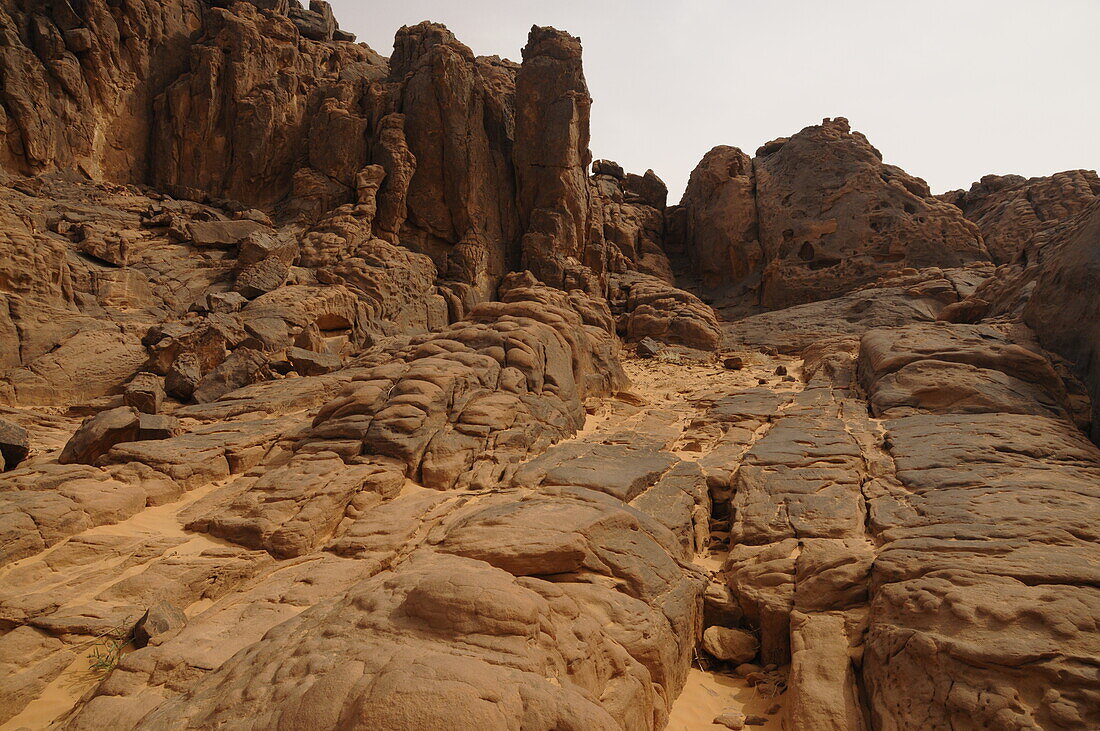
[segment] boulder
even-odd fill
[[[166,392],[181,401],[189,401],[192,397],[203,376],[200,358],[195,353],[183,353],[173,362],[165,378],[165,388]]]
[[[695,295],[675,287],[653,276],[635,273],[611,276],[611,290],[609,298],[613,313],[617,314],[617,329],[624,338],[631,341],[650,338],[666,344],[680,345],[699,350],[716,350],[721,340],[721,331],[714,311]]]
[[[14,469],[28,456],[30,449],[29,435],[26,429],[15,423],[5,419],[0,419],[0,465],[0,470],[9,470]]]
[[[316,323],[310,323],[307,327],[303,328],[294,338],[294,347],[317,353],[323,353],[327,352],[327,346],[323,337]]]
[[[229,314],[237,312],[241,310],[243,306],[247,304],[247,298],[238,292],[219,292],[217,293],[209,293],[206,297],[206,307],[208,311],[216,313]]]
[[[253,299],[279,288],[286,280],[290,270],[287,264],[277,257],[270,257],[261,261],[247,266],[238,273],[234,289],[246,299]]]
[[[116,444],[138,440],[139,412],[132,407],[123,406],[104,411],[85,419],[66,444],[58,458],[60,464],[82,464],[93,465]]]
[[[202,247],[235,247],[252,234],[266,229],[265,225],[249,220],[227,220],[225,221],[193,221],[188,226],[189,241],[195,246]]]
[[[134,645],[139,648],[144,648],[151,644],[160,644],[184,627],[187,623],[187,618],[183,611],[176,606],[166,601],[162,601],[147,610],[135,626],[132,635]]]
[[[717,659],[739,665],[754,659],[759,649],[760,643],[752,633],[742,630],[718,626],[710,626],[703,632],[703,646],[706,651]]]
[[[289,15],[295,26],[303,37],[315,41],[323,42],[332,40],[337,29],[337,25],[330,4],[322,0],[310,0],[308,9],[300,7],[290,6]]]
[[[244,268],[251,264],[255,264],[271,257],[276,257],[288,265],[292,265],[298,254],[298,244],[294,236],[285,231],[272,232],[258,229],[239,242],[237,256],[237,267]]]
[[[181,435],[185,432],[179,419],[171,416],[164,415],[143,413],[139,417],[137,441],[166,439]]]
[[[194,400],[200,403],[215,401],[225,394],[263,379],[262,372],[268,361],[267,356],[261,351],[241,346],[213,370],[203,376],[196,386],[193,395]]]
[[[295,371],[304,376],[322,375],[337,370],[342,367],[342,360],[338,355],[318,352],[296,347],[286,349],[286,358],[292,363]]]

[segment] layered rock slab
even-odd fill
[[[878,482],[868,493],[868,525],[880,545],[871,575],[871,602],[863,672],[873,723],[906,727],[915,723],[993,725],[1039,728],[1095,724],[1096,685],[1088,679],[1096,652],[1097,592],[1089,557],[1096,553],[1097,533],[1084,517],[1097,500],[1100,451],[1064,417],[1052,418],[1050,393],[1059,385],[1047,359],[988,332],[975,339],[981,328],[955,325],[947,329],[930,327],[865,335],[861,367],[867,385],[875,394],[891,377],[888,362],[960,362],[977,365],[965,371],[967,385],[984,399],[913,399],[914,414],[884,421],[884,445],[895,467],[895,486]],[[1041,388],[1019,391],[1009,400],[980,373],[987,368]],[[1029,396],[1034,398],[1032,409],[1019,408]]]

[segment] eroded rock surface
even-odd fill
[[[887,163],[862,133],[852,131],[847,119],[835,118],[763,145],[752,159],[738,149],[721,145],[707,154],[694,171],[680,206],[669,218],[677,236],[670,238],[670,251],[680,254],[701,278],[705,287],[744,299],[772,310],[836,297],[900,268],[953,267],[991,260],[978,227],[962,215],[959,208],[933,197],[924,182]]]
[[[840,117],[764,145],[754,156],[718,146],[700,162],[678,207],[654,170],[635,175],[589,150],[590,99],[578,37],[534,26],[518,62],[476,55],[441,24],[400,28],[389,59],[353,39],[323,0],[135,1],[0,2],[0,724],[7,728],[677,729],[701,707],[729,729],[767,724],[789,729],[1100,728],[1098,528],[1100,469],[1096,311],[1099,184],[1090,170],[1032,179],[998,175],[942,197],[889,163]]]

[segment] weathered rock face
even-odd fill
[[[389,88],[397,110],[403,117],[403,136],[396,125],[380,134],[379,147],[386,153],[382,163],[391,182],[383,184],[385,195],[404,200],[387,204],[385,229],[400,230],[404,244],[431,255],[445,278],[472,285],[483,300],[492,296],[497,281],[518,266],[518,223],[512,156],[516,65],[498,58],[477,57],[440,24],[423,23],[399,30],[390,62]],[[395,209],[407,207],[407,218],[402,229]],[[404,172],[415,163],[415,175]]]
[[[683,218],[674,241],[669,241],[669,248],[686,259],[701,278],[704,286],[710,288],[742,286],[754,291],[758,285],[763,263],[757,216],[756,185],[752,159],[737,148],[720,146],[709,151],[692,173],[678,211],[671,215]]]
[[[710,151],[694,172],[680,211],[674,214],[681,241],[672,245],[681,249],[709,287],[723,286],[756,294],[758,303],[771,310],[839,296],[894,270],[910,267],[955,267],[990,259],[977,227],[963,217],[958,209],[931,196],[926,183],[883,161],[881,155],[860,132],[851,132],[847,119],[837,117],[762,146],[752,162],[736,148],[720,147]]]
[[[895,467],[900,494],[886,484],[869,494],[870,527],[883,541],[873,571],[871,614],[863,676],[870,689],[872,719],[878,724],[907,726],[932,705],[934,723],[1005,724],[1041,727],[1095,723],[1095,685],[1073,681],[1052,686],[1047,678],[1080,677],[1088,650],[1079,650],[1097,611],[1094,590],[1081,588],[1079,572],[1097,546],[1089,530],[1066,543],[1054,537],[1064,531],[1077,535],[1082,498],[1081,487],[1094,482],[1100,451],[1068,422],[1040,412],[1043,396],[1029,414],[1018,407],[1022,394],[1006,402],[998,400],[979,406],[971,399],[918,399],[915,414],[885,421],[885,444]],[[864,336],[867,385],[876,390],[890,379],[888,363],[978,363],[969,378],[970,387],[997,394],[983,385],[986,369],[994,368],[1020,382],[1036,383],[1041,359],[959,331],[949,342],[933,328],[928,339],[918,331],[896,335],[893,358],[881,358],[881,333]],[[1053,569],[1054,555],[1068,554],[1064,569]],[[1037,583],[1027,577],[1042,573],[1045,577]],[[958,537],[968,546],[956,552]],[[1036,511],[1021,505],[1044,505]],[[992,703],[975,700],[986,694]]]
[[[581,63],[580,39],[550,28],[533,27],[523,52],[523,64],[516,78],[516,130],[515,155],[518,208],[522,230],[522,263],[539,278],[555,286],[593,290],[598,287],[594,279],[606,269],[602,247],[590,245],[593,221],[587,168],[592,159],[589,147],[589,121],[591,102]]]
[[[594,198],[602,217],[602,235],[608,249],[608,266],[610,271],[618,273],[633,271],[660,278],[671,286],[676,283],[664,247],[664,214],[667,198],[667,187],[651,169],[645,175],[625,174],[616,164],[597,160],[592,178]]]
[[[1085,380],[1093,401],[1092,434],[1094,441],[1100,442],[1100,365],[1097,358],[1100,347],[1100,324],[1097,298],[1086,293],[1096,292],[1100,282],[1100,203],[1094,203],[1070,222],[1051,245],[1049,259],[1039,266],[1038,278],[1023,315],[1025,321],[1035,329],[1041,343],[1069,360]]]
[[[200,0],[141,0],[123,5],[105,0],[63,1],[47,3],[5,2],[0,9],[2,100],[3,117],[0,121],[0,166],[9,171],[30,174],[79,166],[93,177],[120,180],[143,180],[148,166],[152,99],[183,70],[192,34],[200,28],[206,4]]]
[[[925,183],[884,162],[879,154],[860,133],[851,133],[847,120],[837,119],[806,129],[790,138],[765,145],[759,152],[755,165],[759,230],[765,265],[761,286],[761,305],[774,308],[835,296],[897,268],[907,267],[951,267],[989,259],[976,227],[931,195]]]
[[[154,106],[152,181],[159,186],[196,190],[258,206],[272,206],[293,193],[324,210],[351,199],[358,171],[368,162],[368,120],[361,112],[366,85],[386,77],[386,61],[363,45],[323,43],[304,37],[293,18],[240,1],[226,8],[212,7],[205,14],[202,39],[189,49],[189,69],[157,96]]]
[[[1042,223],[1037,229],[1026,216],[1018,231],[1006,225],[1003,235],[1017,241],[1025,241],[1014,261],[998,268],[994,274],[968,297],[959,302],[958,320],[971,322],[1008,317],[1021,319],[1033,328],[1041,344],[1065,358],[1069,366],[1082,380],[1090,395],[1094,410],[1091,417],[1093,440],[1097,441],[1095,403],[1100,395],[1100,388],[1095,361],[1097,334],[1094,327],[1095,298],[1079,296],[1081,292],[1090,292],[1095,285],[1097,248],[1100,236],[1100,206],[1095,200],[1076,214]],[[1081,197],[1071,194],[1064,207],[1073,208]],[[1040,179],[1036,184],[1045,189],[1053,180]]]
[[[959,207],[967,218],[979,225],[985,243],[994,261],[999,264],[1013,263],[1026,251],[1028,243],[1041,236],[1065,219],[1081,212],[1100,195],[1100,179],[1094,171],[1076,170],[1057,173],[1049,177],[1025,179],[1020,176],[986,176],[972,185],[969,191],[953,191],[937,197]]]

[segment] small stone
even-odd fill
[[[746,717],[745,721],[745,725],[756,726],[762,726],[768,724],[768,720],[765,716],[754,715]]]
[[[246,341],[241,345],[247,345],[268,352],[280,350],[285,346],[290,337],[286,323],[281,317],[261,317],[250,320],[244,324],[244,328],[254,345]]]
[[[739,665],[735,669],[735,673],[742,677],[746,677],[751,674],[756,673],[762,673],[762,668],[757,665],[749,663],[744,663]]]
[[[295,239],[289,236],[273,234],[263,231],[258,231],[251,234],[240,242],[237,259],[237,268],[241,269],[271,257],[278,258],[288,265],[292,264],[298,254],[299,247]]]
[[[139,648],[145,648],[152,640],[157,640],[158,644],[170,634],[174,633],[187,624],[187,618],[183,611],[171,603],[162,601],[148,610],[138,622],[133,631],[133,644]]]
[[[781,709],[780,704],[776,703],[767,709],[766,714],[769,715],[776,715]]]
[[[738,730],[744,728],[746,721],[745,715],[741,712],[733,708],[729,708],[724,710],[717,716],[713,719],[712,723],[718,725],[724,726],[729,729]]]
[[[723,367],[728,370],[741,370],[744,366],[743,358],[736,356],[733,356],[723,359]]]
[[[639,357],[646,358],[650,358],[654,357],[660,353],[663,347],[659,342],[650,337],[646,337],[637,343],[636,352]]]
[[[787,375],[787,369],[784,365],[780,365],[775,368],[774,374],[779,376],[783,376]]]
[[[782,378],[783,383],[784,382],[795,382],[796,380],[793,376],[787,375]]]

